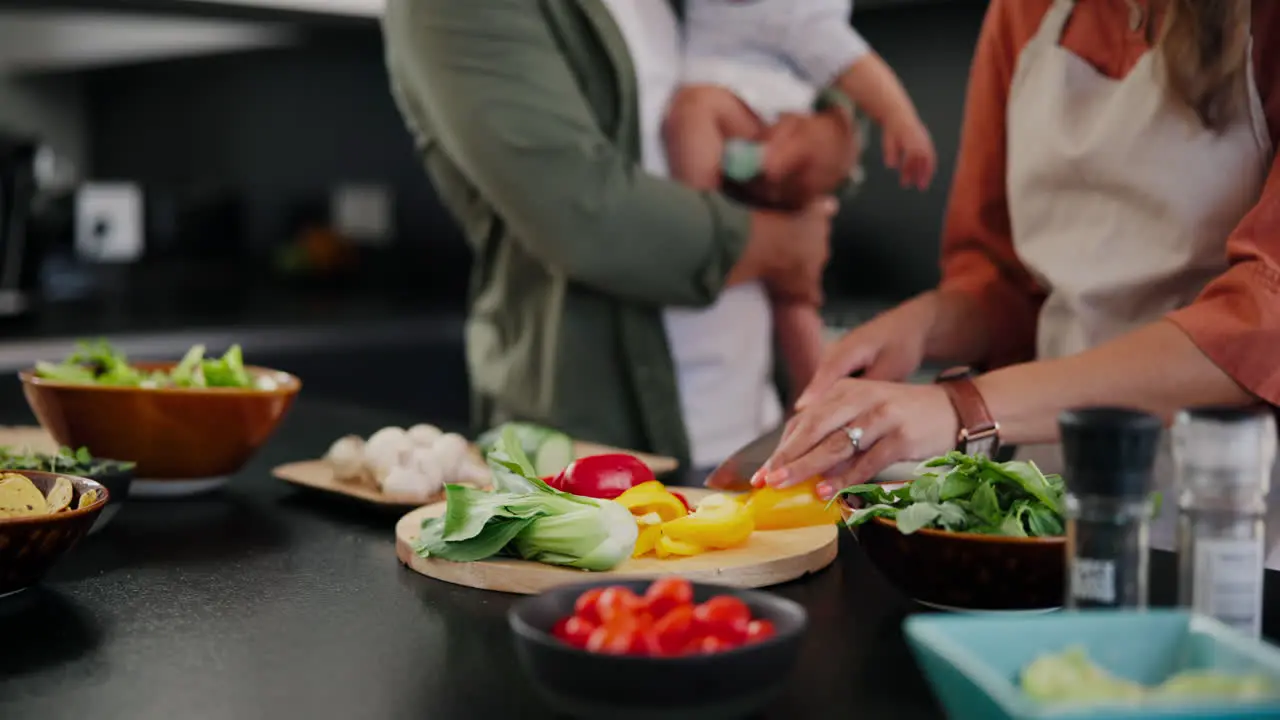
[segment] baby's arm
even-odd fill
[[[918,119],[917,112],[907,92],[891,68],[875,52],[869,52],[838,75],[832,83],[838,87],[863,111],[882,127]]]
[[[773,303],[775,333],[787,373],[793,400],[803,392],[813,378],[821,359],[824,343],[825,325],[817,308],[811,305],[782,302]]]
[[[902,171],[904,183],[922,188],[929,184],[936,166],[936,157],[931,138],[907,92],[894,72],[849,24],[852,7],[852,0],[806,0],[781,39],[785,46],[781,48],[812,82],[819,87],[833,85],[842,91],[883,129],[886,164]]]
[[[693,92],[698,86],[689,86],[677,93],[670,104],[663,128],[664,141],[671,176],[682,183],[700,190],[720,190],[722,173],[722,159],[727,139],[756,139],[765,129],[762,120],[740,100],[727,91],[719,92]]]

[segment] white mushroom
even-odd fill
[[[360,436],[349,435],[340,438],[332,444],[325,457],[333,469],[334,475],[339,481],[346,481],[360,478],[364,471],[364,452],[365,442]]]
[[[453,482],[452,478],[443,472],[436,450],[432,448],[415,448],[410,455],[409,460],[405,466],[422,476],[428,485],[442,488],[444,484]]]
[[[437,475],[434,480],[408,467],[398,467],[391,470],[383,482],[382,489],[384,493],[408,498],[418,502],[426,502],[441,491],[442,486]]]
[[[452,482],[458,477],[461,466],[466,461],[470,448],[468,441],[460,435],[452,433],[442,435],[430,449],[435,455],[437,463],[444,478]]]
[[[365,466],[374,473],[376,477],[381,478],[391,469],[403,465],[413,447],[411,440],[403,429],[396,427],[386,427],[374,433],[365,444],[363,453]]]
[[[454,482],[479,487],[489,487],[492,482],[492,472],[486,465],[472,457],[468,454],[460,465],[455,476]]]
[[[441,437],[443,433],[438,427],[427,424],[417,424],[408,429],[407,433],[410,439],[416,447],[430,447]]]

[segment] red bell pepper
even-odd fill
[[[642,462],[631,455],[616,453],[581,458],[570,464],[557,478],[555,483],[549,483],[554,488],[576,495],[601,499],[614,499],[630,488],[642,483],[656,480],[653,472]]]

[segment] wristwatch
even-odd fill
[[[945,370],[935,380],[945,391],[956,412],[960,426],[957,437],[956,450],[969,455],[983,455],[994,460],[1000,448],[999,425],[992,417],[985,402],[973,381],[975,374],[971,368],[962,366]]]

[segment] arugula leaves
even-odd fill
[[[848,527],[856,527],[876,517],[893,518],[902,534],[910,534],[924,528],[1016,537],[1046,537],[1064,535],[1063,501],[1064,485],[1059,475],[1044,475],[1034,463],[1016,461],[997,463],[983,456],[969,456],[956,451],[921,463],[914,481],[891,492],[880,485],[868,484],[846,488],[840,495],[860,499],[864,506],[854,511],[847,522]]]

